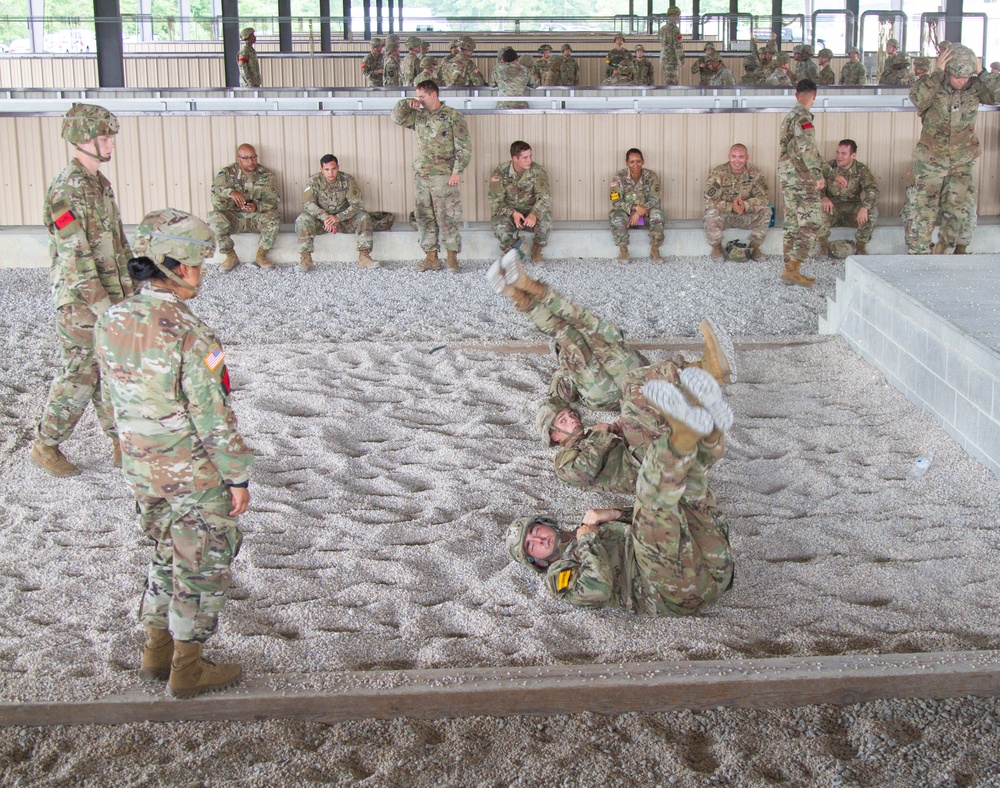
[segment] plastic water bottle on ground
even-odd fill
[[[918,478],[923,476],[927,471],[934,457],[934,452],[927,452],[927,453],[918,457],[907,475],[907,478]]]

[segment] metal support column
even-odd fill
[[[332,52],[331,37],[330,12],[330,0],[319,0],[319,12],[321,17],[320,26],[320,51],[327,53]]]
[[[371,20],[372,15],[371,10],[371,0],[363,0],[364,33],[364,41],[370,41],[372,37]]]
[[[125,87],[123,57],[122,24],[120,9],[118,0],[94,0],[95,32],[96,36],[98,77],[99,87]]]
[[[858,33],[859,24],[852,24],[849,18],[845,22],[847,29],[845,32],[845,39],[847,48],[858,45]],[[846,0],[846,10],[850,12],[854,15],[854,20],[860,20],[860,0]]]
[[[292,31],[291,8],[291,0],[278,0],[278,14],[279,18],[278,22],[279,34],[279,51],[283,53],[288,53],[292,52]]]
[[[772,0],[772,19],[771,26],[772,32],[776,37],[775,44],[780,52],[782,43],[782,30],[781,17],[783,10],[782,0]]]
[[[944,6],[944,10],[947,15],[945,21],[945,34],[947,40],[958,43],[962,41],[962,24],[963,4],[964,0],[945,0]],[[985,52],[981,53],[985,58]]]
[[[240,84],[238,58],[241,42],[239,38],[239,0],[221,0],[224,64],[226,87],[237,88]]]
[[[350,41],[352,37],[352,4],[351,0],[343,0],[343,6],[342,4],[344,23],[343,39],[346,41]]]
[[[44,0],[28,0],[28,26],[32,49],[32,53],[42,53],[44,50]]]
[[[700,0],[692,0],[692,39],[696,40],[701,37],[700,24]]]
[[[190,40],[192,38],[191,11],[191,5],[190,0],[178,0],[178,13],[180,24],[180,41]]]
[[[383,18],[382,20],[383,5],[382,0],[376,0],[376,11],[375,15],[376,21],[376,31],[380,36],[383,32]]]

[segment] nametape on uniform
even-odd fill
[[[217,343],[204,358],[204,362],[209,369],[214,372],[225,359],[225,355],[220,346]]]
[[[557,579],[556,590],[561,591],[565,589],[570,585],[572,578],[573,570],[563,570],[558,574]]]

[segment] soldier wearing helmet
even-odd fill
[[[836,76],[830,64],[833,57],[833,52],[828,48],[824,48],[817,52],[819,72],[816,81],[818,85],[836,85]]]
[[[400,66],[400,84],[403,86],[409,86],[414,84],[414,79],[420,68],[420,50],[422,42],[420,38],[415,36],[411,36],[406,39],[405,44],[407,50],[407,54],[402,60]]]
[[[383,52],[385,45],[384,39],[376,37],[371,39],[370,51],[363,59],[360,67],[367,87],[383,87]]]
[[[732,586],[733,564],[726,521],[706,480],[708,471],[724,452],[724,433],[732,424],[732,413],[716,382],[703,369],[683,369],[677,381],[651,380],[642,387],[658,432],[641,460],[634,509],[590,509],[575,532],[561,530],[553,518],[534,515],[518,518],[509,527],[504,541],[513,560],[544,574],[544,584],[553,596],[570,604],[588,607],[617,607],[642,615],[691,615],[717,599]]]
[[[611,75],[602,82],[602,86],[617,86],[622,87],[635,85],[633,62],[630,60],[620,60],[613,68]]]
[[[841,71],[840,85],[851,85],[862,86],[867,83],[867,72],[864,64],[860,62],[860,52],[857,47],[850,47],[848,50],[849,62],[844,65]]]
[[[726,87],[735,85],[735,79],[732,73],[724,64],[721,58],[716,54],[707,59],[707,65],[711,74],[709,85],[713,87]]]
[[[247,27],[240,31],[240,39],[245,42],[238,55],[238,63],[240,75],[240,86],[244,88],[254,88],[261,87],[262,82],[258,59],[254,46],[256,40],[254,27]]]
[[[935,70],[911,88],[910,99],[922,120],[921,134],[913,154],[912,184],[907,184],[908,199],[903,211],[910,225],[908,252],[915,254],[964,253],[976,223],[976,199],[973,171],[976,159],[982,154],[975,128],[979,104],[1000,104],[1000,96],[993,86],[982,81],[978,75],[980,70],[976,55],[967,47],[955,44],[939,53]],[[934,225],[940,219],[941,226],[937,244],[931,244]]]
[[[770,74],[764,82],[766,86],[790,87],[795,84],[790,77],[790,66],[791,62],[789,56],[782,53],[774,58],[774,67]]]
[[[886,43],[886,56],[882,71],[879,77],[879,84],[886,85],[909,85],[911,81],[910,74],[910,63],[906,53],[898,50],[899,44],[895,38],[889,38]]]
[[[631,59],[631,53],[625,47],[625,40],[623,34],[619,33],[614,36],[613,43],[613,47],[608,53],[606,59],[605,79],[610,78],[616,67],[622,62]]]
[[[659,29],[660,49],[660,62],[663,73],[664,84],[669,86],[678,85],[680,69],[683,63],[684,53],[681,34],[679,27],[681,12],[678,6],[672,5],[667,10],[667,22]]]
[[[93,331],[96,320],[108,307],[132,295],[133,284],[127,268],[131,253],[111,183],[99,170],[102,163],[110,162],[119,128],[117,117],[101,106],[75,103],[62,120],[62,137],[75,148],[72,160],[49,185],[43,206],[43,218],[50,240],[52,294],[56,311],[56,330],[62,365],[53,378],[29,457],[31,462],[56,477],[76,475],[80,470],[64,456],[59,446],[70,437],[88,402],[92,402],[102,431],[112,440],[112,461],[120,465],[121,459],[118,437],[100,387],[99,371],[93,355]]]
[[[703,51],[703,55],[699,56],[692,65],[691,70],[692,74],[698,77],[698,85],[703,87],[708,86],[712,73],[708,66],[708,58],[716,53],[716,49],[711,42],[705,44]]]
[[[230,401],[230,382],[225,353],[215,334],[185,304],[199,292],[204,260],[214,254],[215,238],[207,223],[185,212],[169,208],[148,214],[138,226],[129,270],[133,278],[144,283],[142,291],[105,311],[95,328],[95,352],[122,441],[124,475],[134,494],[142,529],[155,543],[139,612],[146,633],[139,676],[148,681],[166,681],[169,694],[183,698],[232,685],[242,676],[239,664],[211,664],[201,659],[202,646],[215,631],[231,580],[230,565],[243,539],[236,520],[249,507],[248,472],[253,456],[240,435]]]
[[[802,79],[809,79],[815,82],[819,79],[819,69],[816,63],[812,58],[814,51],[812,45],[804,44],[798,52],[794,69],[795,81],[797,82]]]
[[[561,50],[562,56],[559,65],[560,84],[564,86],[575,86],[579,84],[579,65],[572,54],[572,46],[567,43],[562,45]]]
[[[476,47],[475,41],[470,36],[464,36],[454,40],[458,45],[458,52],[444,61],[440,66],[439,73],[442,85],[452,87],[477,87],[485,85],[485,80],[475,62],[471,56]]]

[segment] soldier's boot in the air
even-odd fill
[[[724,332],[710,319],[706,319],[700,322],[700,330],[704,339],[704,348],[702,358],[696,365],[710,374],[721,385],[735,382],[737,377],[735,366],[735,353],[731,338]]]
[[[311,252],[307,251],[300,252],[300,259],[298,265],[299,270],[304,271],[311,271],[314,267],[314,263]]]
[[[239,260],[235,250],[230,250],[227,254],[225,260],[219,265],[219,270],[223,272],[229,272],[239,265]]]
[[[681,385],[694,400],[694,404],[699,405],[707,411],[712,417],[714,430],[725,433],[729,430],[732,425],[734,416],[731,407],[724,400],[721,389],[715,378],[703,369],[691,366],[681,370],[679,377]]]
[[[948,250],[947,246],[943,241],[939,239],[935,244],[933,248],[933,254],[938,255],[943,255],[948,254]]]
[[[541,263],[544,261],[543,252],[543,246],[539,245],[537,241],[534,241],[532,245],[530,258],[532,263]]]
[[[953,254],[958,255],[963,255],[968,253],[965,245],[961,244],[957,244],[953,250]]]
[[[711,249],[710,256],[712,260],[724,260],[724,251],[721,244],[713,244]]]
[[[653,407],[660,411],[671,428],[670,446],[679,454],[686,455],[694,452],[700,439],[712,433],[714,424],[711,414],[703,408],[692,404],[678,386],[663,380],[654,380],[646,383],[643,387],[644,397]]]
[[[267,251],[263,247],[259,247],[257,251],[255,261],[260,268],[271,268],[273,265],[272,261],[268,258]]]
[[[428,250],[425,257],[416,267],[416,271],[421,272],[437,270],[440,270],[441,266],[437,250]]]
[[[651,244],[650,249],[650,253],[649,258],[651,262],[662,262],[663,260],[660,250],[660,244]]]
[[[449,271],[458,273],[459,269],[459,262],[457,256],[457,251],[453,250],[447,250],[446,257],[446,264]]]
[[[142,680],[149,681],[167,681],[170,676],[174,645],[172,637],[168,630],[146,627],[147,638],[142,651],[139,675]]]
[[[515,286],[506,286],[503,293],[512,299],[517,310],[523,313],[527,312],[536,304],[536,299],[528,293],[521,289]]]
[[[805,287],[813,286],[815,279],[801,274],[799,270],[802,262],[793,257],[787,256],[785,263],[785,268],[781,275],[782,282],[787,285],[797,285]]]
[[[174,641],[174,649],[168,683],[168,692],[172,697],[185,699],[193,697],[203,692],[227,688],[240,680],[242,676],[242,669],[238,664],[232,663],[215,664],[202,658],[202,643]]]
[[[29,456],[29,461],[56,477],[66,477],[79,474],[79,468],[69,461],[63,454],[58,446],[49,446],[36,439]]]
[[[620,245],[619,248],[619,254],[618,259],[621,261],[627,261],[630,259],[629,256],[628,245]]]
[[[119,438],[116,436],[111,438],[112,444],[112,462],[115,467],[122,467],[122,450]]]
[[[359,250],[359,266],[363,268],[378,268],[381,264],[370,256],[370,250]]]
[[[856,242],[855,249],[855,255],[868,255],[866,242]]]
[[[748,249],[748,254],[749,258],[755,261],[760,261],[764,259],[764,256],[760,249],[759,245],[750,245]]]
[[[830,257],[829,239],[818,240],[817,249],[817,255],[824,257]]]

